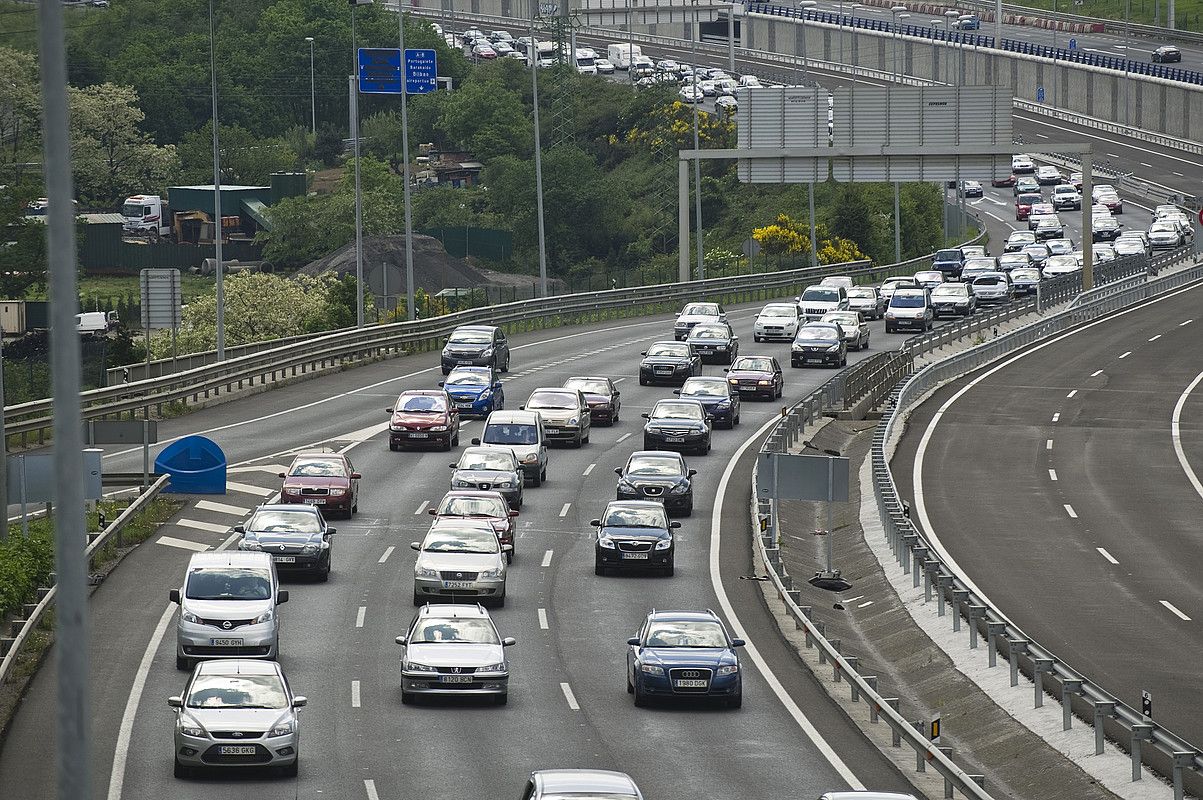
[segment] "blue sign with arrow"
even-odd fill
[[[361,94],[400,94],[402,90],[401,61],[400,49],[395,48],[359,48],[358,53],[358,87]]]
[[[437,60],[436,51],[432,49],[405,49],[405,89],[407,94],[423,94],[435,91],[437,87]]]
[[[1043,103],[1045,100],[1045,88],[1042,86],[1038,86],[1036,96],[1037,101]]]

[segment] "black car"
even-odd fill
[[[692,478],[697,470],[688,469],[682,454],[668,451],[644,450],[634,452],[623,467],[614,468],[619,478],[616,488],[616,500],[651,500],[663,503],[669,514],[691,515],[693,506]]]
[[[602,377],[574,377],[566,380],[563,384],[564,388],[575,389],[584,394],[590,412],[591,422],[611,426],[619,421],[621,403],[620,399],[621,393],[610,378]]]
[[[725,378],[709,377],[697,377],[688,379],[681,389],[673,391],[683,399],[698,401],[715,424],[732,430],[740,422],[740,400],[737,389],[733,392]]]
[[[1121,226],[1119,222],[1112,217],[1094,217],[1092,220],[1092,242],[1113,241],[1118,238],[1121,232]]]
[[[644,427],[643,449],[658,449],[686,451],[690,450],[703,455],[709,452],[711,445],[711,423],[700,403],[693,400],[661,400],[656,403],[651,412],[641,415],[647,422]]]
[[[690,331],[686,341],[702,361],[730,364],[738,354],[739,345],[738,336],[734,334],[728,324],[724,323],[702,323],[694,326]]]
[[[936,251],[931,268],[940,271],[951,279],[958,277],[963,266],[965,256],[959,248],[947,248]]]
[[[653,343],[648,350],[641,353],[643,357],[639,371],[639,381],[641,385],[657,383],[677,383],[682,384],[690,377],[701,374],[702,368],[701,359],[686,342],[662,341]]]
[[[595,544],[595,574],[604,575],[608,569],[659,570],[663,575],[672,576],[674,572],[675,542],[672,531],[680,527],[680,523],[668,520],[665,508],[659,502],[645,501],[611,501],[602,518],[592,520],[590,524],[597,529]]]
[[[841,326],[836,323],[820,323],[807,323],[800,329],[791,347],[791,366],[796,368],[806,365],[829,365],[838,367],[847,365],[847,345]]]
[[[446,339],[446,343],[441,356],[442,372],[447,376],[455,366],[490,366],[501,372],[507,372],[510,364],[510,355],[507,338],[503,330],[494,326],[478,325],[464,325],[456,328]]]
[[[258,506],[246,523],[235,526],[233,530],[243,535],[238,544],[238,550],[267,552],[271,555],[279,573],[300,572],[311,574],[321,581],[328,581],[331,569],[331,537],[337,530],[329,526],[318,508],[299,504],[275,504]]]
[[[1170,45],[1165,45],[1157,48],[1152,55],[1152,63],[1159,63],[1182,62],[1182,53],[1176,46]]]

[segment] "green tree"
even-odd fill
[[[297,162],[297,153],[282,137],[261,139],[239,125],[223,125],[219,128],[222,183],[244,185],[268,185],[272,173],[292,170]],[[186,135],[179,145],[180,180],[190,183],[210,183],[212,179],[212,122],[207,122],[201,128]]]
[[[19,185],[0,188],[0,229],[4,232],[5,246],[0,246],[0,296],[9,299],[21,299],[29,289],[44,289],[46,281],[46,225],[41,221],[24,217],[27,204],[38,196],[42,186],[28,178]]]
[[[36,172],[36,168],[22,166],[32,162],[40,162],[40,136],[41,99],[36,59],[31,55],[10,48],[0,47],[0,73],[6,77],[0,81],[0,167],[5,181],[11,184],[20,184],[27,173]]]
[[[520,95],[506,87],[499,81],[480,70],[446,102],[440,117],[439,126],[449,142],[473,155],[486,164],[499,158],[508,156],[528,158],[533,148],[533,135],[531,119],[525,110]]]
[[[336,165],[344,151],[344,147],[341,132],[333,126],[328,124],[322,124],[318,129],[312,154],[324,165],[328,167]]]

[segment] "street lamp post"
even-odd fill
[[[844,0],[840,0],[839,9],[839,34],[840,46],[840,59],[841,63],[845,63],[844,43],[844,35],[843,31],[844,25]],[[848,8],[855,14],[855,10],[861,7],[861,3],[852,3]]]
[[[224,300],[224,275],[222,245],[223,226],[221,194],[218,105],[215,49],[213,0],[208,1],[211,86],[212,145],[214,185],[214,235],[216,268],[215,272],[216,288],[216,354],[218,362],[224,360],[225,351]],[[148,338],[146,345],[149,354],[150,343]]]
[[[897,57],[897,46],[899,38],[899,21],[907,18],[911,15],[904,13],[907,7],[903,5],[891,6],[893,42],[893,70],[895,82],[899,80],[901,73]],[[901,263],[900,199],[900,183],[895,180],[893,188],[894,198],[894,223],[893,227],[894,237],[895,263]]]
[[[700,102],[698,85],[696,45],[699,34],[698,0],[692,0],[693,12],[693,23],[691,27],[691,56],[694,92],[693,104],[693,145],[695,150],[700,149],[699,140],[699,108]],[[705,280],[700,174],[700,159],[694,159],[694,183],[696,230],[696,272],[698,280]]]
[[[1125,9],[1124,32],[1125,43],[1124,52],[1124,121],[1126,125],[1129,124],[1129,102],[1130,80],[1129,57],[1130,59],[1130,0],[1125,0]]]
[[[349,0],[351,11],[352,35],[352,69],[349,79],[349,102],[350,130],[353,143],[355,206],[355,253],[356,297],[356,324],[358,328],[364,327],[363,250],[362,233],[362,203],[360,157],[360,147],[357,79],[358,63],[356,27],[356,9],[358,5],[370,5],[374,0]]]
[[[892,35],[892,73],[894,77],[894,81],[898,82],[901,71],[899,68],[897,54],[899,35],[899,20],[909,18],[909,14],[905,14],[907,7],[904,5],[895,5],[890,8],[892,19],[891,31]]]
[[[310,56],[311,99],[311,131],[316,137],[316,116],[314,70],[314,37],[306,37],[305,41],[309,44]]]
[[[548,296],[547,270],[541,154],[541,142],[538,85],[537,77],[539,66],[539,57],[535,26],[536,0],[530,0],[531,77],[532,77],[534,154],[536,177],[536,194],[538,247],[539,257],[539,290],[541,298]]]
[[[949,49],[949,57],[951,60],[951,26],[952,20],[960,18],[958,12],[954,10],[948,10],[944,12],[946,36],[946,45]],[[955,72],[955,81],[953,77],[954,70],[948,70],[948,82],[951,84],[959,85],[963,82],[961,78],[962,71],[959,65]],[[958,62],[964,54],[958,51]],[[960,38],[958,38],[958,45],[960,42]]]
[[[796,4],[799,12],[801,43],[802,69],[804,76],[808,75],[808,63],[806,37],[805,28],[806,14],[806,10],[815,7],[817,4],[816,0],[800,0]],[[797,51],[797,42],[795,42],[795,51]]]

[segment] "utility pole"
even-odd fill
[[[403,154],[403,192],[405,239],[405,257],[407,297],[407,320],[415,320],[415,296],[413,258],[413,241],[409,153],[408,142],[408,124],[407,107],[408,81],[404,26],[404,11],[399,5],[398,12],[399,46],[401,58],[402,78],[401,85],[402,138]],[[385,293],[385,306],[387,311],[388,301],[386,288]],[[386,267],[381,271],[386,279]]]
[[[311,97],[311,132],[316,138],[316,116],[315,93],[314,53],[314,37],[306,37],[305,41],[309,44],[310,56]]]
[[[354,169],[355,215],[356,321],[357,329],[365,326],[364,311],[362,216],[362,201],[361,180],[357,74],[358,70],[358,54],[356,28],[356,6],[361,5],[370,5],[373,0],[348,0],[351,7],[352,37],[352,70],[349,76],[349,124],[353,145]]]
[[[704,250],[703,237],[700,175],[700,159],[694,159],[694,182],[696,229],[696,276],[698,280],[705,280],[705,275],[703,248]],[[693,101],[693,143],[695,151],[700,149],[699,140],[699,106],[697,73],[695,68],[693,72],[693,78],[695,94]],[[698,0],[692,0],[693,10],[693,24],[691,30],[691,59],[693,66],[697,66],[696,47],[699,30],[698,11],[697,6]]]
[[[532,77],[534,144],[536,179],[537,222],[539,250],[539,289],[541,297],[548,297],[548,292],[544,214],[541,157],[541,139],[539,115],[538,74],[539,64],[538,51],[535,28],[536,0],[530,0],[531,73]]]
[[[208,8],[210,41],[211,95],[212,139],[214,186],[214,224],[216,295],[216,354],[219,362],[225,359],[224,301],[224,269],[222,247],[223,239],[219,138],[218,97],[216,74],[214,8],[214,0],[209,0]],[[149,355],[150,342],[147,335],[146,346]]]

